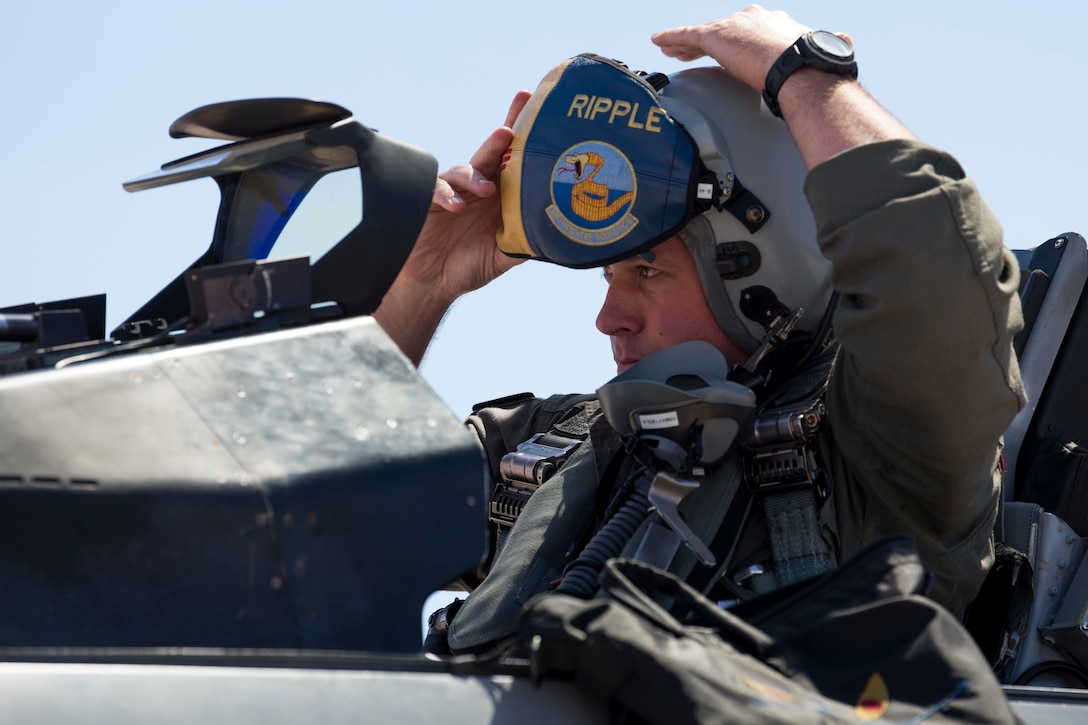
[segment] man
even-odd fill
[[[1025,400],[1010,342],[1020,325],[1016,261],[1000,244],[1000,229],[953,158],[924,145],[867,94],[848,71],[796,63],[783,74],[783,60],[809,29],[780,13],[753,6],[719,21],[657,33],[651,38],[666,55],[687,61],[709,56],[751,92],[768,91],[809,171],[804,190],[815,217],[818,248],[831,263],[830,280],[840,298],[833,322],[838,349],[823,399],[830,423],[825,464],[831,491],[818,509],[818,546],[827,550],[805,553],[834,563],[885,534],[907,530],[916,539],[924,563],[935,575],[931,596],[962,617],[993,560],[992,534],[1000,488],[999,436]],[[476,409],[469,423],[480,436],[497,481],[500,459],[536,432],[579,433],[591,443],[577,448],[553,483],[540,488],[513,530],[484,581],[453,620],[449,640],[454,651],[472,651],[514,631],[517,609],[530,595],[554,585],[608,510],[609,498],[631,466],[616,443],[600,433],[600,411],[592,398],[567,396],[545,400],[511,399]],[[704,251],[720,243],[713,210],[647,252],[611,262],[603,268],[609,287],[596,327],[609,336],[619,372],[669,347],[696,339],[710,343],[731,362],[754,361],[773,334],[751,336],[746,326],[729,322],[731,281],[708,274]],[[505,126],[493,132],[470,162],[444,173],[436,189],[433,211],[413,253],[375,317],[417,365],[443,314],[458,296],[481,286],[518,263],[494,244],[501,217],[495,182],[500,159],[515,137],[510,127],[529,99],[524,92],[515,97]],[[702,535],[708,542],[727,528],[729,564],[698,584],[740,596],[774,585],[779,548],[795,545],[780,521],[722,513]],[[589,483],[570,483],[581,471],[590,471]],[[698,567],[687,563],[679,573],[692,576]]]

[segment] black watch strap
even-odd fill
[[[816,33],[826,33],[826,31],[811,31],[804,34],[792,45],[781,54],[768,72],[762,94],[763,100],[774,115],[781,118],[781,109],[778,102],[778,94],[785,80],[796,71],[804,67],[813,67],[826,72],[857,78],[858,74],[857,64],[852,52],[846,57],[837,57],[819,49],[811,37]]]

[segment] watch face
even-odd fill
[[[853,54],[853,49],[845,40],[827,31],[818,30],[812,32],[809,36],[812,43],[820,50],[836,58],[847,60],[851,58]]]

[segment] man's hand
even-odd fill
[[[513,138],[511,127],[531,94],[523,90],[514,97],[504,124],[489,136],[467,164],[458,165],[439,175],[428,217],[408,259],[374,316],[407,356],[418,365],[443,315],[460,295],[481,287],[521,261],[506,256],[497,248],[496,233],[501,220],[501,206],[496,182],[502,158]]]
[[[441,174],[437,181],[431,210],[401,276],[418,284],[427,284],[451,303],[460,295],[483,286],[521,261],[504,255],[496,245],[496,232],[501,220],[501,207],[497,181],[501,161],[513,138],[511,127],[529,97],[529,92],[521,91],[513,99],[505,123],[487,138],[468,163],[455,166]]]
[[[807,166],[811,168],[837,154],[860,145],[894,139],[913,139],[911,132],[867,94],[855,80],[812,68],[803,68],[788,76],[778,94],[778,100],[785,120]],[[728,73],[757,91],[762,91],[767,74],[779,56],[810,29],[780,11],[772,11],[753,5],[726,18],[695,26],[681,27],[652,34],[651,39],[668,56],[687,61],[709,56],[718,62]],[[845,41],[851,42],[848,36],[838,33]]]
[[[768,72],[776,59],[802,35],[812,29],[797,22],[783,11],[769,11],[759,6],[753,5],[726,18],[694,26],[681,27],[656,33],[651,36],[652,42],[659,46],[665,55],[684,61],[691,61],[706,56],[711,57],[736,78],[758,91],[762,90]]]

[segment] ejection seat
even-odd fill
[[[1020,292],[1026,327],[1013,341],[1029,401],[1004,434],[1005,491],[995,539],[1019,554],[1018,563],[1030,565],[1030,570],[1011,561],[1005,550],[1005,575],[1018,580],[1019,604],[1010,596],[1010,617],[993,653],[996,672],[1005,684],[1088,688],[1088,563],[1082,564],[1088,540],[1088,391],[1083,376],[1088,367],[1088,248],[1082,235],[1067,232],[1033,249],[1016,252],[1022,271]]]

